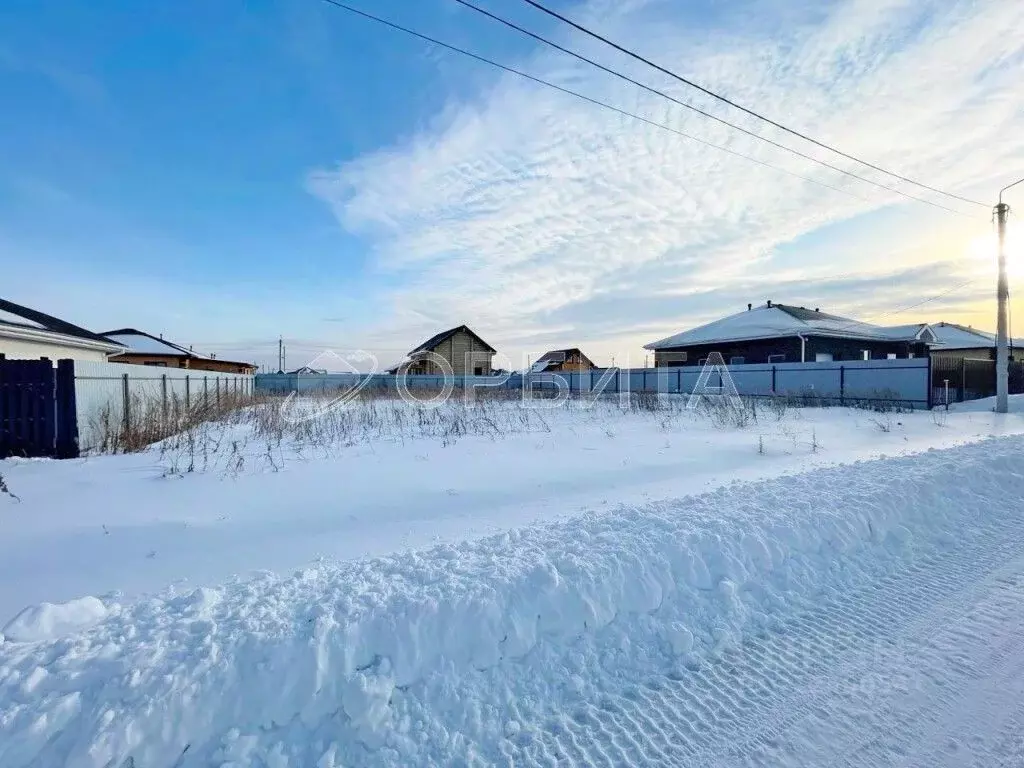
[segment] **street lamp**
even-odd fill
[[[1009,206],[1003,202],[1003,193],[1015,186],[1024,182],[1023,178],[1000,190],[995,212],[998,224],[998,244],[997,317],[997,349],[996,366],[997,370],[996,383],[997,394],[996,413],[1008,413],[1008,335],[1007,308],[1009,291],[1006,267],[1005,237]]]

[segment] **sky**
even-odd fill
[[[549,349],[578,345],[598,364],[643,365],[645,343],[772,299],[885,324],[952,321],[994,330],[995,249],[990,207],[958,202],[898,181],[765,125],[560,24],[518,0],[477,0],[481,5],[673,96],[782,144],[953,210],[941,210],[798,158],[527,39],[449,0],[350,0],[351,4],[747,157],[740,157],[579,100],[380,26],[318,0],[11,2],[0,5],[0,296],[98,331],[131,326],[226,357],[276,366],[277,338],[284,337],[291,368],[326,350],[388,366],[436,331],[467,323],[517,368]],[[852,155],[991,206],[1000,187],[1024,176],[1024,7],[1018,0],[694,0],[549,0],[549,5],[677,73]],[[1024,250],[1011,243],[1011,312],[1024,330]],[[1024,212],[1024,184],[1006,198]]]

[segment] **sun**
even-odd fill
[[[998,247],[998,241],[995,231],[972,238],[968,243],[966,250],[966,255],[969,261],[982,271],[995,273],[997,267]],[[1007,271],[1009,275],[1019,277],[1024,276],[1024,247],[1021,234],[1012,229],[1008,229],[1006,240]]]

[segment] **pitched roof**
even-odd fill
[[[428,339],[417,347],[410,351],[410,355],[420,352],[433,349],[456,334],[463,331],[471,335],[492,353],[496,353],[496,350],[488,344],[478,335],[465,325],[462,325],[437,334]]]
[[[964,349],[994,347],[996,343],[996,335],[992,333],[957,324],[942,321],[931,326],[938,342],[937,349]],[[1024,347],[1024,339],[1010,339],[1010,344],[1014,347]]]
[[[124,328],[105,332],[103,336],[126,348],[125,354],[137,354],[187,358],[201,360],[214,360],[218,362],[231,363],[242,365],[253,365],[247,362],[224,360],[195,352],[167,340],[133,328]]]
[[[68,322],[47,314],[0,298],[0,324],[35,331],[44,331],[112,347],[117,347],[109,339]]]
[[[803,307],[772,303],[755,307],[645,345],[646,349],[656,350],[695,345],[754,340],[801,335],[824,336],[864,340],[910,341],[927,340],[927,326],[901,326],[887,328]]]
[[[184,348],[163,339],[133,328],[124,328],[103,333],[103,335],[127,348],[128,353],[148,354],[181,357],[203,357]]]
[[[531,367],[531,372],[540,372],[554,365],[565,362],[571,355],[575,354],[579,355],[583,362],[595,367],[593,362],[578,348],[569,348],[565,349],[548,351],[538,358],[537,360]]]

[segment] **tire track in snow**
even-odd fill
[[[934,631],[954,624],[993,582],[984,575],[999,570],[1024,548],[1024,531],[1019,523],[1010,529],[990,523],[977,542],[942,556],[927,557],[854,592],[827,600],[814,609],[785,618],[777,629],[746,640],[739,646],[691,668],[671,670],[666,676],[583,705],[566,718],[554,718],[545,731],[543,752],[557,765],[786,765],[787,733],[800,720],[827,724],[837,713],[828,702],[853,703],[849,692],[879,687],[897,692],[913,684],[909,671],[890,664],[884,674],[878,664],[893,656],[904,661],[914,653],[900,651]],[[519,755],[531,763],[548,763],[541,754]],[[883,753],[862,764],[875,764],[886,757]],[[1007,649],[1007,658],[1021,649]]]

